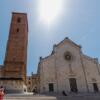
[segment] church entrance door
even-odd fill
[[[99,92],[99,90],[97,84],[98,83],[93,83],[93,86],[94,92]]]
[[[71,78],[69,79],[70,87],[70,91],[73,92],[77,93],[78,92],[76,80],[75,78]]]

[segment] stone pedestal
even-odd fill
[[[5,90],[5,91],[7,94],[10,93],[23,93],[27,91],[26,85],[25,85],[24,81],[19,78],[1,78],[0,81],[0,86],[3,86]]]

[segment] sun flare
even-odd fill
[[[63,5],[63,0],[39,0],[38,5],[39,10],[38,8],[39,16],[40,21],[41,21],[46,24],[50,24],[54,22],[54,20],[55,20],[59,17],[63,10],[62,11]]]

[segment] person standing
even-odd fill
[[[2,88],[0,90],[0,100],[3,100],[4,96],[4,92]]]
[[[63,96],[67,96],[67,93],[63,90],[62,92]]]

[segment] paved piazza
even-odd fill
[[[38,95],[6,95],[4,99],[5,100],[100,100],[100,94],[92,94],[94,95],[90,94],[88,95],[68,95],[67,97],[61,96],[52,96]]]

